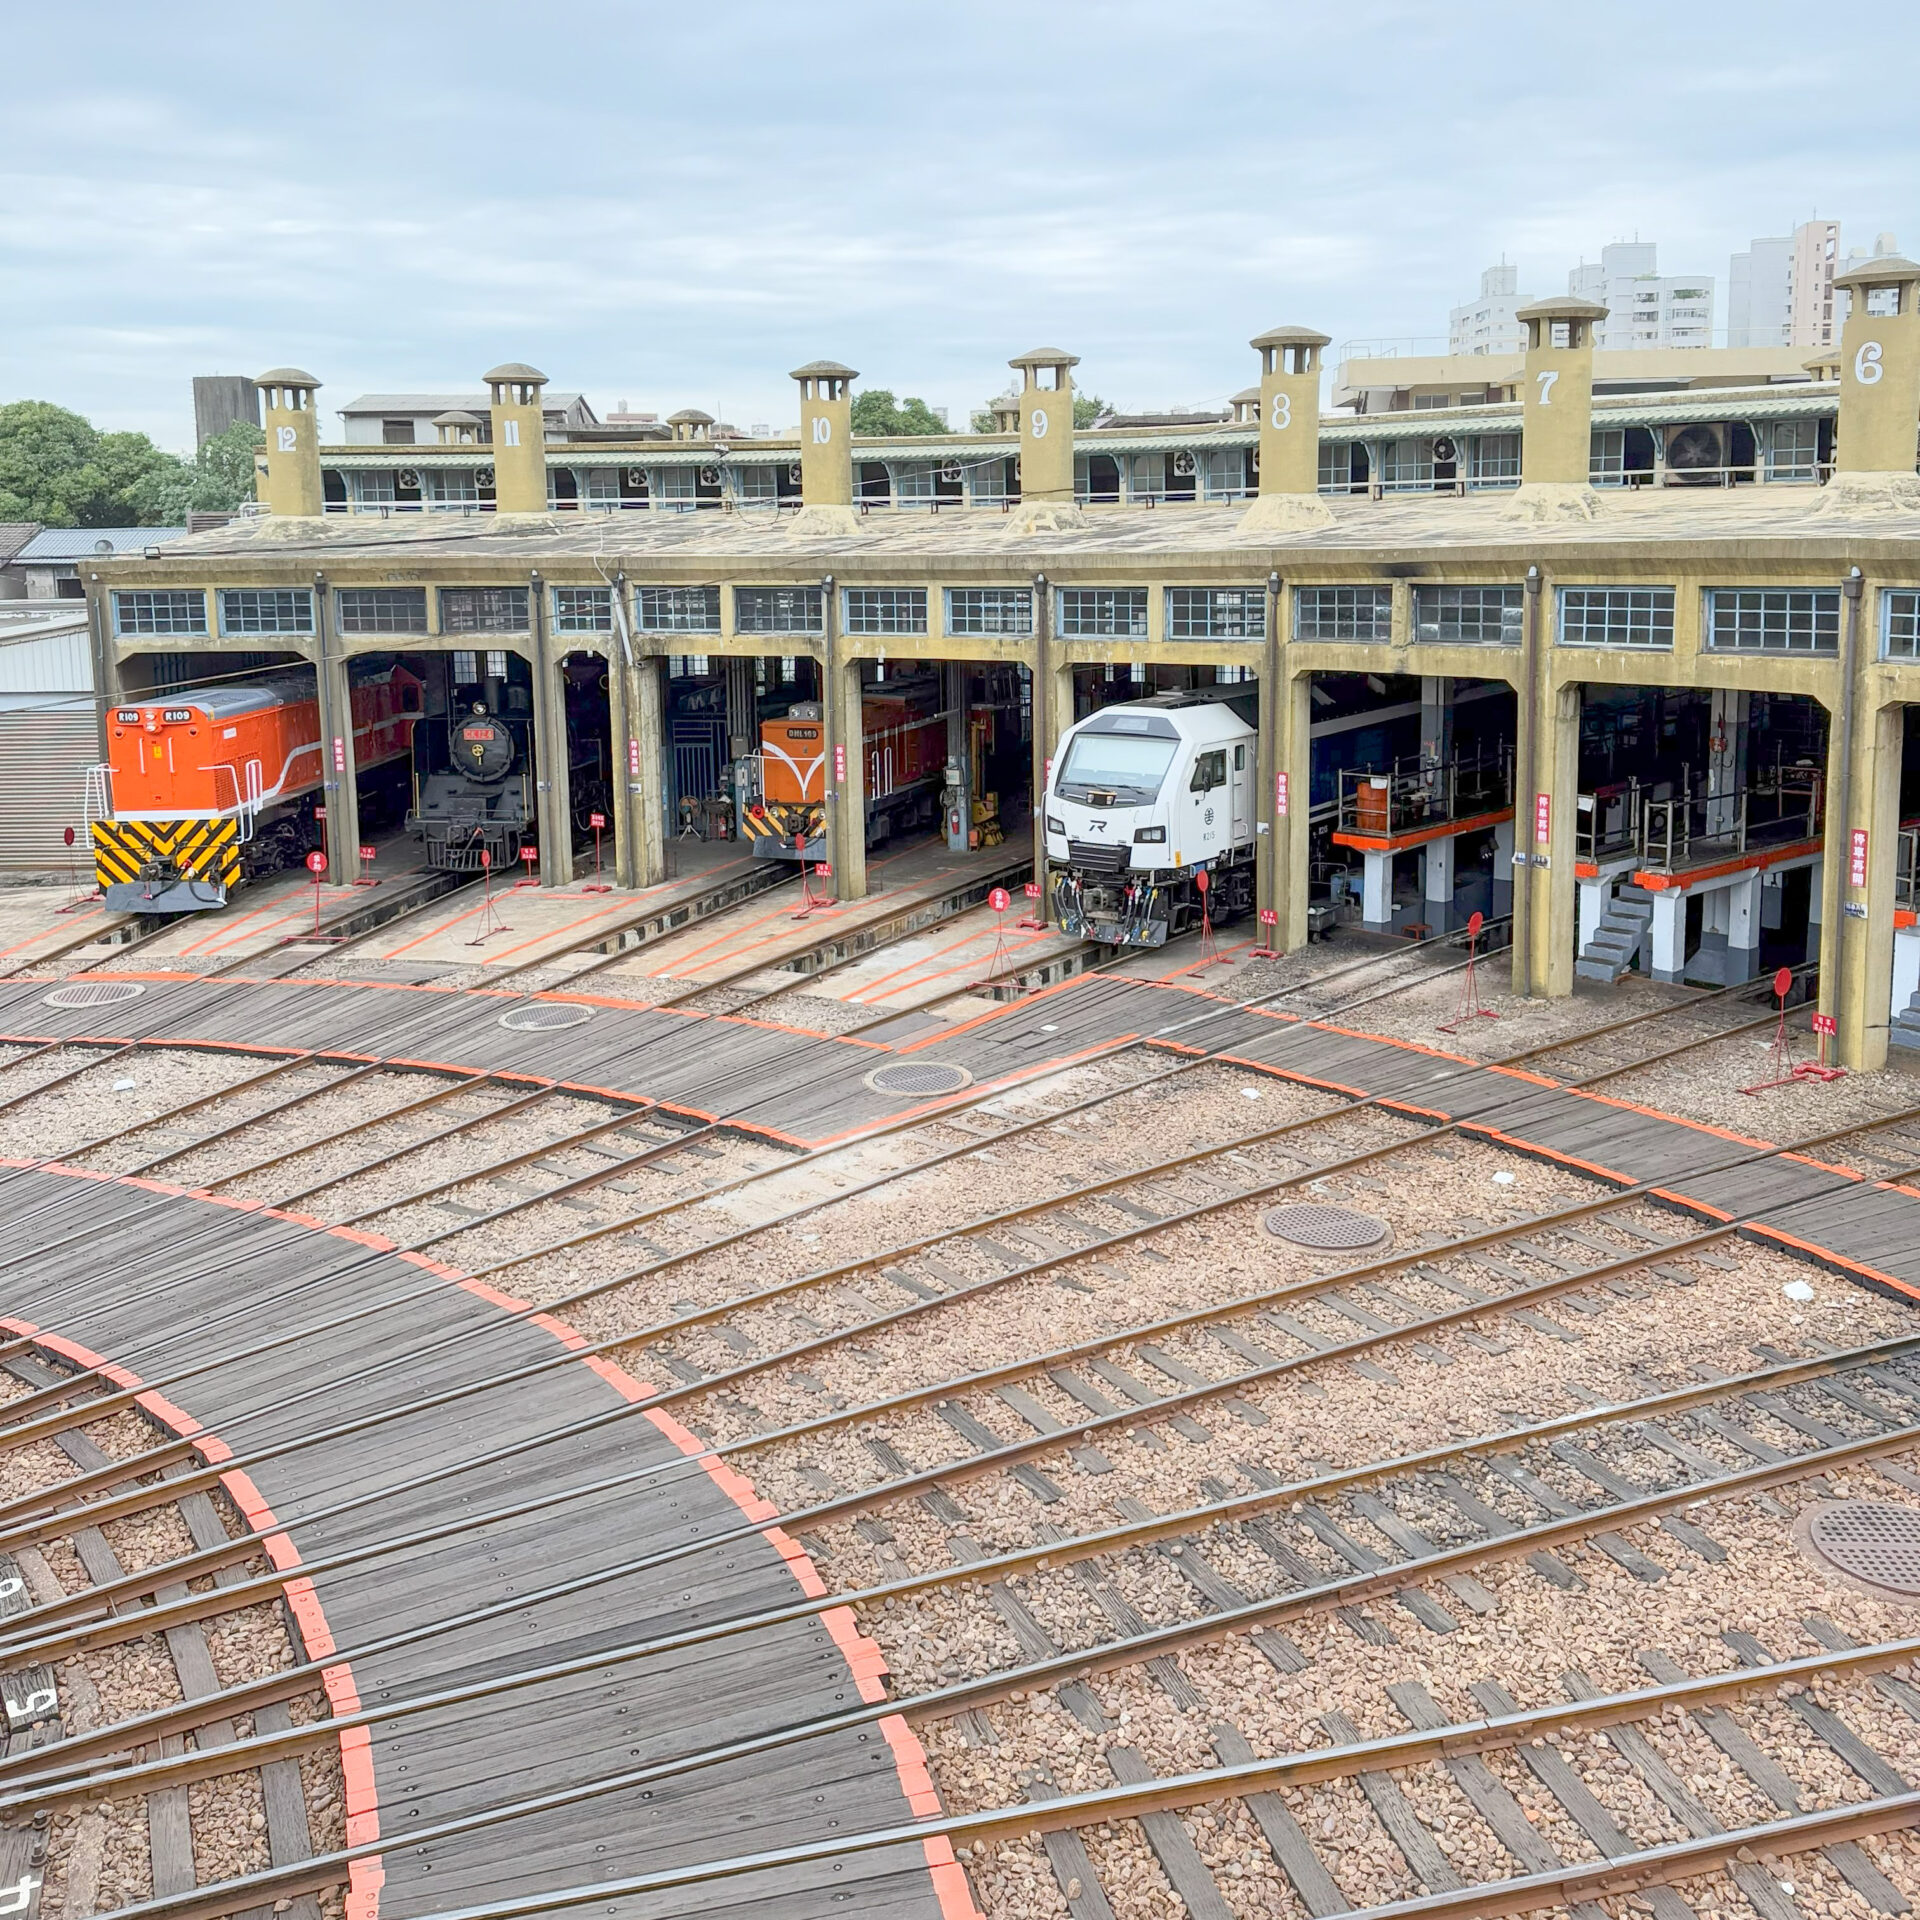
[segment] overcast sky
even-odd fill
[[[965,411],[1006,386],[1008,355],[1041,343],[1079,353],[1081,384],[1122,405],[1218,404],[1255,375],[1249,335],[1286,321],[1351,338],[1444,335],[1447,310],[1504,251],[1530,292],[1563,292],[1567,267],[1614,237],[1657,239],[1662,270],[1715,275],[1723,327],[1728,252],[1816,213],[1843,221],[1843,249],[1887,228],[1916,248],[1916,9],[1866,0],[1824,13],[1768,0],[1585,6],[1356,0],[1310,8],[1234,0],[712,0],[706,5],[334,0],[322,6],[7,1],[0,140],[0,399],[47,398],[178,447],[191,442],[190,376],[297,363],[323,380],[322,409],[367,390],[460,391],[497,360],[527,358],[604,409],[700,406],[741,424],[797,417],[786,369],[825,354],[862,369],[862,381]]]

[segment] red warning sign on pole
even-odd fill
[[[1867,884],[1868,870],[1869,832],[1865,829],[1853,829],[1850,835],[1849,846],[1849,884],[1856,888],[1864,888]]]
[[[1288,817],[1289,807],[1289,774],[1284,770],[1275,772],[1275,811],[1278,817]]]
[[[628,743],[629,749],[629,772],[631,777],[637,777],[641,769],[641,751],[639,739],[631,736]]]
[[[1813,1032],[1818,1036],[1831,1037],[1837,1034],[1837,1019],[1831,1015],[1817,1012],[1812,1015],[1811,1025]]]
[[[1004,887],[995,887],[989,891],[988,902],[991,909],[998,914],[1006,912],[1011,904],[1011,896]]]
[[[343,737],[336,736],[333,741],[333,755],[335,772],[344,772],[346,764],[346,755],[345,742]]]
[[[1542,792],[1536,795],[1534,826],[1536,844],[1546,845],[1551,841],[1551,822],[1552,802],[1550,793]]]

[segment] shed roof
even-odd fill
[[[106,542],[113,553],[140,552],[147,546],[163,544],[187,538],[187,528],[134,527],[109,528],[44,529],[27,542],[13,557],[20,564],[53,564],[77,562],[102,552],[100,543]]]

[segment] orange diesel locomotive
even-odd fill
[[[148,915],[218,909],[237,882],[293,864],[317,843],[315,811],[325,776],[318,702],[312,673],[294,671],[235,685],[180,689],[139,704],[114,708],[108,721],[109,778],[105,817],[92,820],[91,837],[98,883],[109,907]],[[354,683],[351,693],[356,769],[362,773],[409,758],[414,725],[423,711],[423,681],[397,665]]]
[[[894,831],[933,823],[945,767],[946,714],[932,711],[935,702],[931,685],[909,685],[898,691],[870,686],[862,694],[862,750],[865,756],[866,845],[873,846],[889,838]],[[784,717],[763,720],[760,727],[759,794],[743,811],[741,825],[757,857],[816,861],[827,856],[825,801],[829,777],[825,762],[825,727],[819,702],[795,703]]]

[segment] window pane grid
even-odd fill
[[[481,588],[441,588],[442,630],[449,633],[519,633],[529,628],[528,590],[524,588],[485,587]]]
[[[203,634],[207,632],[204,594],[198,590],[135,590],[114,592],[115,630],[122,634]]]
[[[1343,640],[1386,641],[1391,638],[1391,589],[1367,587],[1304,587],[1295,590],[1295,638],[1302,640]]]
[[[337,606],[340,632],[348,634],[423,633],[427,631],[426,589],[420,588],[343,589],[339,591]]]
[[[1266,591],[1257,587],[1215,589],[1175,587],[1166,589],[1167,638],[1172,639],[1261,639],[1265,633]]]
[[[1418,643],[1497,644],[1520,644],[1524,590],[1517,586],[1423,586],[1415,589],[1415,638]]]
[[[274,634],[278,633],[311,634],[314,630],[312,593],[306,589],[271,589],[267,590],[223,590],[220,595],[221,627],[226,635]]]
[[[923,589],[850,588],[845,591],[845,630],[850,634],[925,634],[928,630],[926,593]]]
[[[1884,655],[1889,658],[1913,660],[1920,657],[1920,592],[1909,590],[1883,592]]]
[[[611,592],[609,588],[575,587],[556,587],[553,591],[555,630],[566,633],[609,633],[613,626]]]
[[[1837,652],[1840,596],[1838,589],[1716,589],[1709,592],[1709,646],[1715,650],[1819,653]]]
[[[1671,588],[1568,588],[1560,589],[1559,641],[1563,644],[1672,648],[1675,591]]]
[[[696,587],[640,587],[636,594],[637,624],[641,631],[718,633],[721,625],[720,589],[716,586]]]
[[[1147,636],[1147,589],[1061,589],[1059,595],[1059,625],[1062,636],[1113,636],[1143,638]]]
[[[1033,608],[1030,588],[986,588],[947,590],[947,629],[952,634],[976,636],[1005,635],[1026,636],[1033,632]]]
[[[735,626],[739,633],[819,633],[824,631],[824,591],[818,587],[786,587],[778,588],[735,588]]]

